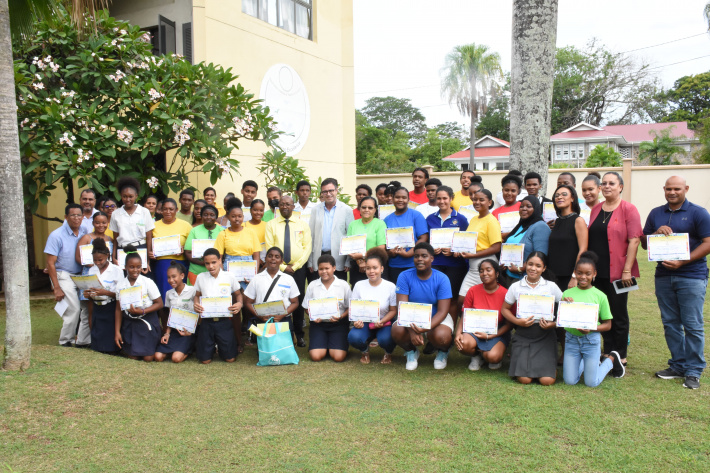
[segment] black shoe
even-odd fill
[[[83,349],[87,349],[90,348],[90,344],[81,345],[77,344],[76,343],[75,348]]]
[[[690,389],[698,389],[700,386],[699,378],[698,377],[690,376],[686,376],[683,385],[683,387]]]
[[[655,376],[662,379],[681,379],[685,377],[671,368],[669,366],[669,368],[659,371],[655,373]]]
[[[298,338],[296,344],[299,347],[306,347],[306,344],[303,338],[301,337],[302,338]]]
[[[438,350],[429,342],[427,342],[422,352],[423,354],[428,355],[433,353]]]
[[[71,347],[73,346],[71,342],[66,342],[64,343],[60,343],[60,346],[65,347]]]
[[[616,378],[623,378],[625,375],[625,368],[624,364],[620,361],[621,359],[617,351],[611,351],[610,354],[613,358],[612,363],[613,361],[612,375]]]

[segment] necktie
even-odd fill
[[[291,245],[290,236],[289,219],[285,219],[285,223],[284,246],[284,263],[289,264],[291,260]]]

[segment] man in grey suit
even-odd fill
[[[321,195],[323,201],[316,205],[312,211],[309,223],[312,240],[312,252],[308,262],[308,278],[309,282],[319,278],[317,271],[317,262],[320,255],[327,254],[332,255],[336,262],[336,269],[335,274],[339,279],[346,280],[349,266],[348,257],[339,255],[341,239],[347,235],[348,225],[354,220],[352,208],[337,199],[338,182],[332,178],[327,178],[321,182]]]

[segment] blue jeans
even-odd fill
[[[377,338],[379,345],[384,349],[386,353],[391,354],[397,346],[391,336],[391,325],[383,327],[379,329],[370,329],[368,323],[364,323],[364,327],[359,329],[353,327],[348,334],[348,342],[355,348],[363,352],[367,350],[369,342],[376,338]]]
[[[671,356],[668,361],[669,367],[681,375],[699,377],[706,365],[704,354],[704,330],[703,309],[708,279],[696,279],[679,276],[664,276],[655,278],[655,290],[660,311],[666,340]]]
[[[598,332],[591,332],[584,336],[577,336],[565,331],[565,348],[564,353],[563,376],[564,382],[570,385],[574,385],[578,383],[583,372],[585,385],[591,387],[595,387],[599,385],[613,366],[612,360],[606,358],[601,364],[599,361],[601,354],[601,334]]]

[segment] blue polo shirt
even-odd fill
[[[334,217],[336,209],[338,202],[336,202],[330,211],[327,208],[323,203],[324,218],[322,238],[322,244],[321,251],[331,251],[331,239],[332,229],[334,221]]]
[[[706,209],[690,202],[686,199],[679,209],[672,211],[668,204],[654,208],[648,215],[643,231],[644,235],[651,235],[662,226],[668,226],[676,233],[688,233],[691,254],[702,242],[702,238],[710,237],[710,215]],[[708,271],[706,257],[682,266],[676,270],[667,269],[659,262],[656,269],[656,277],[669,276],[679,276],[696,279],[708,279]]]
[[[434,228],[449,228],[453,227],[457,228],[461,231],[465,231],[468,229],[469,223],[466,217],[462,215],[452,208],[451,214],[444,221],[440,216],[440,210],[430,215],[426,218],[426,222],[429,229]],[[448,266],[452,267],[461,266],[468,266],[468,261],[463,258],[458,258],[451,256],[446,256],[443,254],[439,254],[435,256],[433,264],[435,266]]]
[[[384,220],[387,228],[392,228],[413,227],[414,233],[415,241],[423,235],[428,233],[428,228],[426,220],[421,213],[408,207],[403,214],[399,215],[393,213],[387,216]],[[397,268],[414,268],[413,257],[408,258],[401,256],[396,256],[389,259],[389,266]],[[411,248],[406,248],[407,251]]]
[[[80,274],[82,271],[82,267],[76,260],[76,250],[79,239],[86,234],[85,228],[80,227],[78,231],[78,235],[75,235],[65,219],[62,226],[50,233],[45,246],[44,253],[58,257],[55,265],[57,271],[65,271],[74,274]]]
[[[398,278],[396,285],[396,294],[409,295],[409,302],[432,304],[432,316],[436,313],[438,300],[450,299],[452,296],[451,287],[449,279],[445,274],[433,268],[432,273],[427,280],[422,280],[418,278],[416,268],[412,268],[401,273]]]

